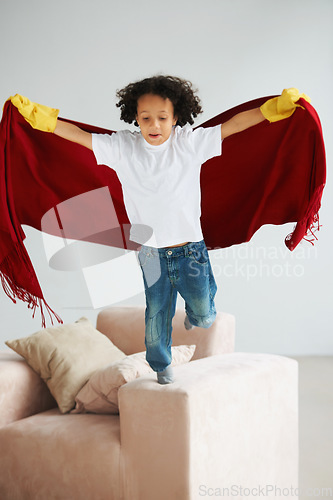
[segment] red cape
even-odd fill
[[[129,239],[129,222],[124,205],[121,185],[114,171],[106,166],[97,166],[93,153],[81,146],[62,139],[55,135],[37,131],[31,127],[9,101],[5,105],[0,127],[0,276],[5,293],[15,302],[16,297],[28,303],[35,315],[36,307],[41,306],[42,327],[45,323],[43,302],[52,319],[51,312],[61,321],[45,302],[38,280],[23,242],[25,235],[20,225],[25,224],[54,235],[64,237],[79,240],[84,240],[127,249],[137,249]],[[204,238],[208,249],[221,248],[248,241],[262,225],[295,222],[296,226],[292,234],[287,235],[285,243],[291,251],[318,226],[318,213],[326,177],[325,152],[320,121],[315,109],[301,98],[299,102],[306,109],[298,108],[290,118],[273,123],[265,121],[243,132],[231,136],[223,141],[221,156],[213,158],[203,165],[201,173],[202,211],[201,221]],[[116,213],[108,213],[103,202],[94,203],[93,209],[83,215],[68,208],[59,214],[59,204],[74,197],[106,186],[109,190]],[[222,123],[237,113],[260,106],[270,97],[264,97],[240,105],[214,117],[200,126],[207,127]],[[67,120],[90,132],[114,133],[108,130]],[[95,223],[99,227],[113,227],[106,231],[92,230]],[[48,211],[53,217],[44,216]]]

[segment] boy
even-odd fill
[[[173,375],[171,367],[171,345],[172,319],[175,313],[177,292],[184,298],[186,311],[185,328],[190,329],[196,326],[207,328],[214,322],[216,314],[214,299],[217,290],[200,225],[200,168],[205,161],[221,154],[221,144],[223,139],[257,124],[265,119],[259,108],[240,113],[221,125],[209,128],[192,129],[193,119],[202,111],[199,98],[195,95],[190,82],[171,76],[155,76],[128,85],[117,93],[122,120],[139,126],[140,132],[121,131],[111,135],[91,134],[69,123],[57,120],[54,132],[58,136],[86,147],[93,151],[98,164],[104,164],[115,170],[122,185],[126,210],[132,226],[131,239],[143,245],[138,256],[143,275],[146,299],[145,325],[145,342],[147,350],[147,360],[157,375],[158,383],[165,384],[173,382]],[[141,224],[151,227],[154,233],[146,246],[137,230]]]

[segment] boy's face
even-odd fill
[[[174,115],[173,103],[167,98],[165,99],[157,95],[149,94],[145,94],[138,99],[137,106],[137,113],[136,120],[141,130],[142,135],[147,142],[152,145],[162,145],[169,137],[172,130],[172,126],[176,124],[177,119]]]

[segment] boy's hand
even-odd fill
[[[289,117],[295,112],[296,107],[303,107],[299,104],[295,103],[301,98],[305,99],[309,103],[311,102],[310,98],[305,94],[300,94],[297,88],[290,88],[288,89],[284,89],[281,95],[277,97],[270,99],[263,104],[260,108],[263,115],[267,120],[271,122],[275,122]]]
[[[57,119],[59,112],[59,110],[42,105],[32,102],[27,98],[18,94],[14,96],[9,98],[14,106],[16,106],[19,112],[32,127],[38,130],[46,132],[54,132],[57,124]]]

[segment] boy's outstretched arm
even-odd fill
[[[70,141],[74,142],[86,147],[92,151],[92,137],[91,133],[85,131],[74,125],[58,119],[54,133],[59,136]]]
[[[55,134],[70,141],[77,143],[90,149],[92,149],[92,137],[90,133],[85,131],[74,125],[58,119],[59,110],[30,101],[28,98],[18,94],[17,94],[9,99],[29,124],[34,128],[41,131]]]
[[[260,108],[256,108],[243,112],[239,113],[232,117],[232,118],[221,125],[221,138],[224,139],[229,136],[236,133],[243,131],[250,127],[255,125],[265,120]]]
[[[297,103],[301,97],[308,102],[311,102],[310,98],[305,94],[300,94],[297,88],[287,88],[289,89],[284,89],[281,95],[267,100],[259,108],[255,108],[238,114],[233,117],[229,120],[221,125],[221,135],[222,139],[238,132],[240,132],[265,120],[266,119],[271,122],[282,120],[291,116],[297,107],[302,107],[302,105]]]

